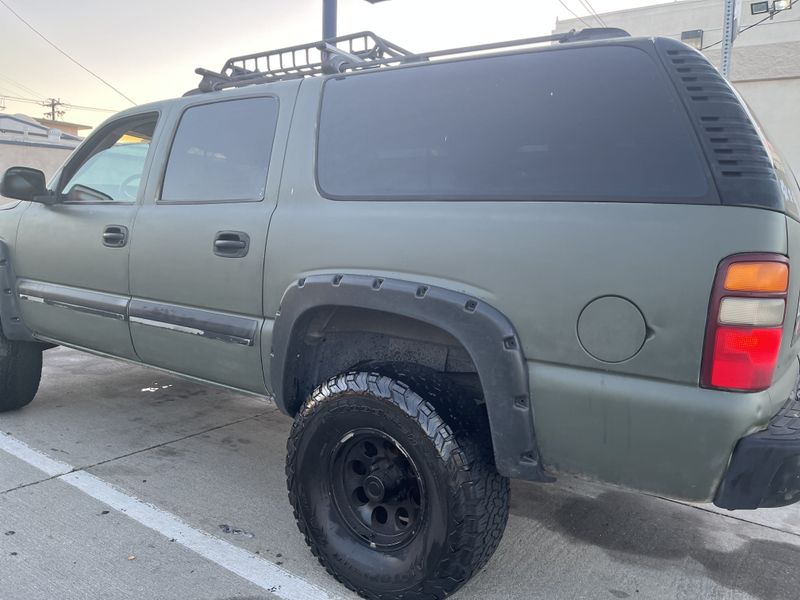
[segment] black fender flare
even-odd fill
[[[16,291],[16,279],[8,246],[5,242],[0,241],[0,322],[3,334],[8,340],[33,342],[37,341],[22,319],[19,309]]]
[[[285,291],[273,326],[270,374],[276,402],[283,412],[290,413],[286,393],[291,394],[289,377],[300,355],[292,346],[296,328],[306,313],[316,308],[342,306],[377,310],[416,319],[446,331],[464,346],[476,367],[482,384],[490,422],[496,465],[500,473],[509,477],[534,481],[552,481],[543,471],[537,444],[529,392],[527,364],[516,331],[508,318],[488,303],[457,291],[431,285],[374,276],[339,274],[307,276],[296,281]]]

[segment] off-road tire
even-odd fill
[[[486,564],[498,546],[508,518],[510,488],[508,480],[497,473],[486,437],[451,429],[424,396],[431,388],[415,377],[419,393],[404,383],[376,373],[352,372],[332,378],[315,389],[296,416],[288,441],[286,471],[289,496],[299,528],[312,552],[332,576],[363,597],[376,600],[423,600],[444,598],[458,589]],[[331,490],[331,456],[349,433],[359,427],[379,429],[394,438],[413,461],[425,486],[425,510],[413,538],[400,548],[374,548],[348,528],[335,504]]]
[[[0,413],[14,410],[24,407],[32,401],[38,390],[41,376],[42,362],[42,349],[38,344],[27,342],[13,341],[6,339],[0,330]]]

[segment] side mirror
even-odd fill
[[[46,186],[46,181],[44,173],[40,170],[24,167],[11,167],[5,173],[0,183],[0,195],[15,199],[48,204],[53,204],[55,201],[55,196],[49,193]]]

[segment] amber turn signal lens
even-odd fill
[[[788,267],[785,263],[775,262],[741,262],[731,264],[728,268],[724,285],[725,289],[731,291],[781,293],[786,292],[788,285]]]

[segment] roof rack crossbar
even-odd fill
[[[420,53],[413,53],[368,31],[338,37],[279,49],[229,58],[219,73],[202,68],[195,71],[203,78],[197,89],[187,93],[193,94],[262,83],[390,66],[473,53],[527,46],[550,42],[564,43],[614,37],[627,36],[627,32],[613,28],[592,28],[579,31],[574,30],[564,33]]]

